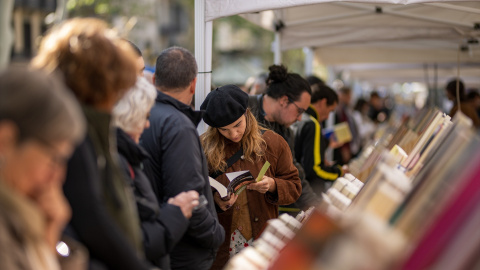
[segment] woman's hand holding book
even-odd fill
[[[218,192],[214,192],[214,200],[217,205],[224,211],[228,210],[236,201],[238,197],[239,196],[234,193],[231,193],[229,200],[223,200],[220,196]]]
[[[257,182],[249,184],[247,187],[248,190],[255,190],[263,194],[267,192],[272,192],[272,193],[276,191],[276,184],[274,179],[270,177],[266,176],[263,176],[261,180]]]

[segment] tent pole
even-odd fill
[[[197,62],[198,68],[195,96],[195,109],[199,109],[206,96],[210,91],[211,81],[212,47],[212,21],[206,22],[205,19],[205,0],[195,0],[195,57]],[[198,126],[197,131],[201,134],[206,131],[206,124],[202,121]]]
[[[13,35],[11,27],[11,21],[13,12],[14,4],[14,0],[2,0],[0,3],[0,36],[1,37],[0,42],[0,68],[6,67],[10,61],[10,55],[13,42]]]
[[[307,76],[312,75],[313,73],[313,67],[314,53],[312,48],[308,47],[304,47],[303,50],[303,51],[305,55],[305,66],[304,75]]]
[[[275,38],[273,44],[274,60],[274,64],[279,65],[282,63],[281,46],[280,48],[281,36],[280,31],[276,31],[275,34]]]

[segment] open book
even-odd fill
[[[226,187],[222,184],[216,180],[210,177],[209,178],[210,185],[218,191],[220,196],[224,200],[229,200],[231,193],[236,193],[237,191],[241,192],[240,189],[243,190],[242,186],[243,187],[253,182],[254,182],[254,178],[250,172],[251,171],[245,170],[247,171],[242,171],[227,173],[225,174],[230,181],[229,185]]]
[[[209,177],[210,186],[214,188],[219,192],[220,197],[224,200],[229,200],[232,192],[238,195],[245,189],[248,184],[261,181],[266,172],[270,165],[270,164],[267,160],[264,165],[260,171],[256,179],[252,175],[249,170],[226,173],[226,177],[228,178],[230,182],[228,186],[226,187],[222,184],[216,180],[211,177]]]

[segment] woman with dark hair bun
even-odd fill
[[[311,94],[310,86],[306,80],[298,74],[294,73],[289,73],[286,67],[282,65],[273,65],[268,68],[270,72],[267,79],[267,89],[266,94],[274,99],[279,99],[286,95],[288,102],[292,103],[300,100],[302,94],[305,93]]]

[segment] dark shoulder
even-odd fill
[[[163,127],[168,128],[175,127],[175,129],[191,128],[196,129],[190,119],[184,114],[173,106],[169,104],[161,103],[156,103],[151,110],[150,121],[152,125],[159,125]]]

